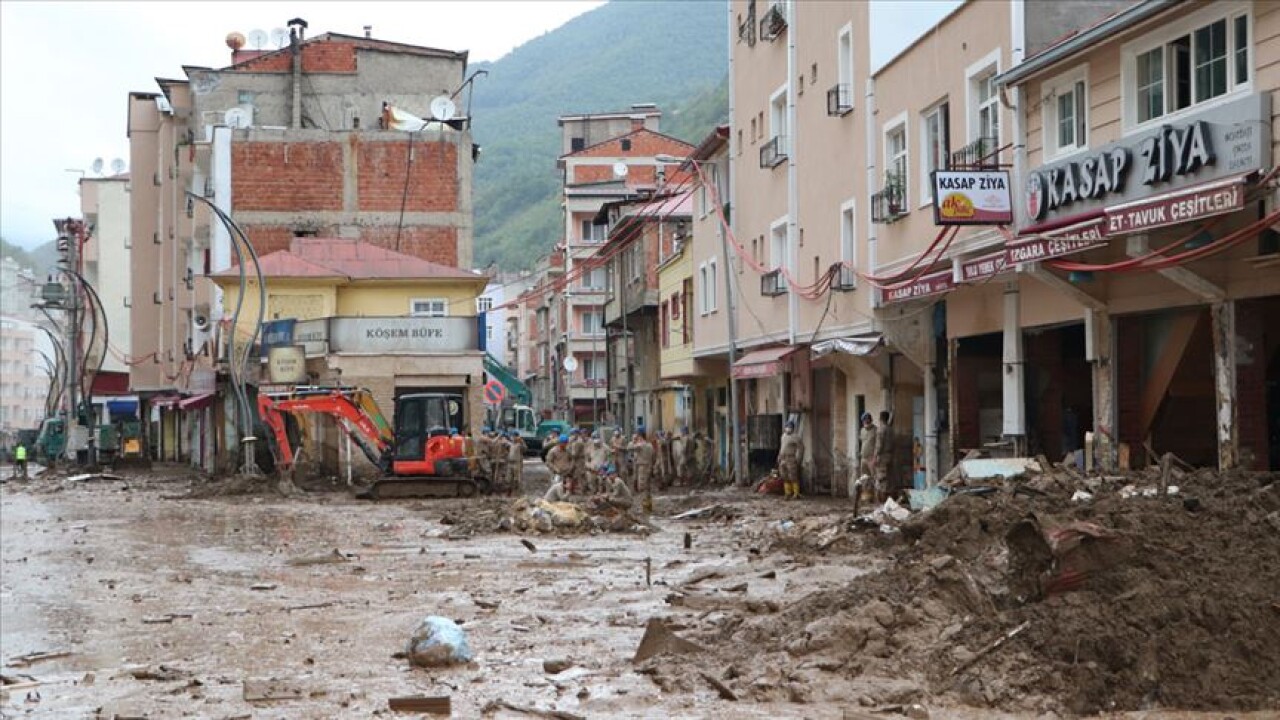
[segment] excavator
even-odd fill
[[[405,497],[467,497],[491,491],[491,484],[479,468],[469,463],[463,442],[450,436],[449,429],[462,427],[464,397],[455,393],[413,393],[396,397],[394,410],[395,428],[389,424],[368,390],[355,388],[300,388],[286,395],[258,394],[259,419],[267,426],[276,471],[286,475],[293,471],[297,457],[291,417],[308,414],[333,416],[339,426],[383,473],[373,484],[357,492],[358,497],[374,499]]]

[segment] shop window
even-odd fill
[[[410,315],[416,317],[443,317],[447,316],[447,300],[440,298],[427,298],[425,299],[412,299],[410,302]]]

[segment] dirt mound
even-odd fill
[[[1246,710],[1280,708],[1280,485],[1275,474],[1201,472],[1181,478],[1176,495],[1142,494],[1150,476],[1090,481],[1092,498],[1073,502],[1074,484],[1041,483],[1042,491],[1018,483],[983,496],[957,495],[905,524],[892,547],[890,568],[855,580],[841,590],[795,596],[778,616],[724,616],[704,622],[699,640],[716,650],[746,695],[763,700],[784,700],[811,692],[839,693],[868,705],[935,700],[1010,711],[1077,713],[1157,708]],[[848,683],[831,683],[829,673],[841,674]]]

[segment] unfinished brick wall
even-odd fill
[[[386,248],[433,262],[449,266],[457,266],[457,234],[455,228],[439,226],[406,226],[401,229],[398,249],[396,240],[397,230],[396,226],[361,227],[361,240]]]
[[[241,225],[259,257],[264,256],[275,251],[288,249],[294,234],[293,228],[286,226],[264,225]],[[235,257],[233,252],[231,263],[235,264]]]
[[[341,144],[336,142],[264,142],[237,142],[232,144],[232,191],[236,211],[337,211],[343,208],[343,157]]]
[[[403,202],[407,212],[443,212],[456,210],[458,206],[457,146],[448,142],[414,142],[412,166],[409,171],[408,192],[405,196],[406,168],[409,164],[409,142],[361,143],[358,150],[358,191],[360,211],[399,211]]]
[[[319,41],[303,44],[302,49],[302,70],[306,73],[355,73],[357,69],[356,64],[356,47],[354,43],[337,41]],[[231,69],[239,72],[271,73],[292,72],[293,56],[291,50],[287,48],[280,51],[269,53],[246,61]]]

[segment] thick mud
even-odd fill
[[[1186,479],[1179,499],[1107,496],[1076,505],[1058,494],[953,498],[889,536],[851,523],[848,503],[824,499],[789,502],[726,490],[701,490],[656,497],[653,532],[558,535],[502,533],[507,499],[359,501],[342,492],[207,492],[209,481],[170,467],[117,480],[44,479],[0,487],[0,647],[4,717],[105,718],[356,718],[405,716],[388,710],[388,699],[413,695],[450,696],[454,717],[530,718],[515,706],[593,718],[888,718],[927,713],[934,718],[1067,717],[1118,710],[1132,717],[1226,717],[1168,710],[1230,710],[1233,718],[1276,717],[1280,679],[1276,488],[1256,477]],[[433,670],[412,667],[403,654],[408,637],[427,614],[452,618],[464,628],[476,659],[469,664]],[[1009,531],[1031,513],[1044,529],[1083,519],[1115,533],[1062,561],[1023,547]],[[632,662],[651,617],[703,649]],[[1083,584],[1062,590],[1063,567],[1085,574]],[[1025,624],[1024,629],[992,651],[991,642]],[[266,684],[283,698],[255,701]],[[1197,496],[1196,511],[1182,507],[1188,494]]]

